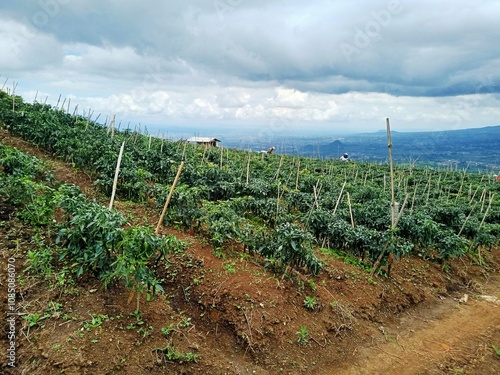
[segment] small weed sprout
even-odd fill
[[[309,334],[308,330],[306,326],[301,326],[299,331],[296,332],[296,335],[298,335],[297,342],[300,344],[305,344],[309,343]]]
[[[314,310],[316,307],[317,306],[316,297],[310,296],[306,296],[304,302],[303,300],[303,304],[307,309],[311,310]]]

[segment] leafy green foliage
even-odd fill
[[[319,245],[339,250],[359,261],[361,267],[371,267],[383,248],[398,258],[416,252],[430,259],[441,261],[499,243],[500,185],[488,175],[449,170],[442,171],[403,165],[395,166],[396,198],[400,208],[403,201],[408,200],[396,230],[391,229],[390,191],[387,164],[350,163],[275,155],[260,155],[246,151],[206,148],[162,140],[131,130],[115,131],[113,138],[104,126],[81,116],[75,116],[39,103],[29,104],[0,91],[0,120],[11,133],[22,137],[92,175],[105,194],[110,195],[118,153],[122,142],[126,143],[118,184],[118,196],[140,202],[153,200],[159,208],[163,206],[178,165],[184,159],[185,165],[165,218],[165,223],[194,229],[206,236],[218,252],[240,244],[252,255],[262,256],[275,271],[284,272],[289,268],[316,274],[322,268],[314,249]],[[65,243],[76,245],[66,256],[78,258],[79,270],[99,273],[115,261],[116,247],[124,235],[119,218],[107,213],[93,225],[91,218],[77,210],[85,199],[67,187],[56,188],[50,183],[51,177],[35,160],[0,146],[0,160],[3,171],[0,180],[0,195],[26,208],[23,219],[46,226],[51,216],[54,202],[63,206],[68,223]],[[113,228],[104,223],[107,216],[117,226]],[[137,283],[148,283],[148,276],[142,275]],[[75,251],[80,246],[85,250],[82,255]],[[12,98],[16,103],[16,111],[12,111]],[[12,182],[14,177],[29,180]],[[350,195],[350,207],[346,198],[347,191]],[[90,227],[81,229],[85,222]]]
[[[89,202],[79,207],[72,215],[72,218],[66,227],[60,230],[56,242],[63,246],[59,260],[69,257],[74,262],[77,267],[77,276],[81,276],[84,272],[91,271],[97,276],[109,269],[113,261],[112,256],[115,252],[117,246],[123,235],[123,231],[122,227],[126,222],[125,218],[120,213],[112,211],[95,202]]]
[[[314,240],[313,236],[308,232],[301,228],[297,225],[292,223],[283,223],[273,230],[270,240],[262,250],[260,254],[269,259],[270,263],[280,268],[284,268],[287,266],[298,268],[304,268],[308,273],[316,274],[320,271],[322,264],[315,254],[313,246]]]

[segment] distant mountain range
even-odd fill
[[[390,132],[393,145],[393,157],[395,162],[402,163],[416,162],[417,165],[448,166],[460,169],[467,168],[472,171],[483,170],[500,172],[500,126],[487,126],[489,127],[459,130],[424,132]],[[352,135],[347,136],[326,144],[311,143],[298,146],[298,153],[305,156],[314,156],[324,158],[334,158],[339,157],[346,151],[353,160],[380,162],[388,161],[389,156],[387,135],[385,131],[380,132]]]

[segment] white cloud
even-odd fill
[[[92,108],[98,113],[116,114],[126,120],[163,124],[187,123],[198,124],[260,124],[282,119],[294,127],[327,127],[331,124],[346,124],[353,129],[379,129],[388,115],[406,129],[485,126],[498,123],[499,111],[500,51],[496,46],[500,33],[497,23],[500,16],[500,4],[492,0],[475,1],[467,0],[436,2],[425,0],[414,2],[400,0],[363,2],[318,0],[307,2],[297,0],[211,1],[195,0],[189,2],[151,0],[146,3],[128,0],[118,2],[50,0],[52,8],[39,2],[7,2],[0,10],[0,74],[19,83],[18,92],[32,99],[37,90],[44,91],[54,103],[61,93],[83,108]]]

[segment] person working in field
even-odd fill
[[[341,161],[349,161],[349,157],[348,153],[344,153],[340,158]]]

